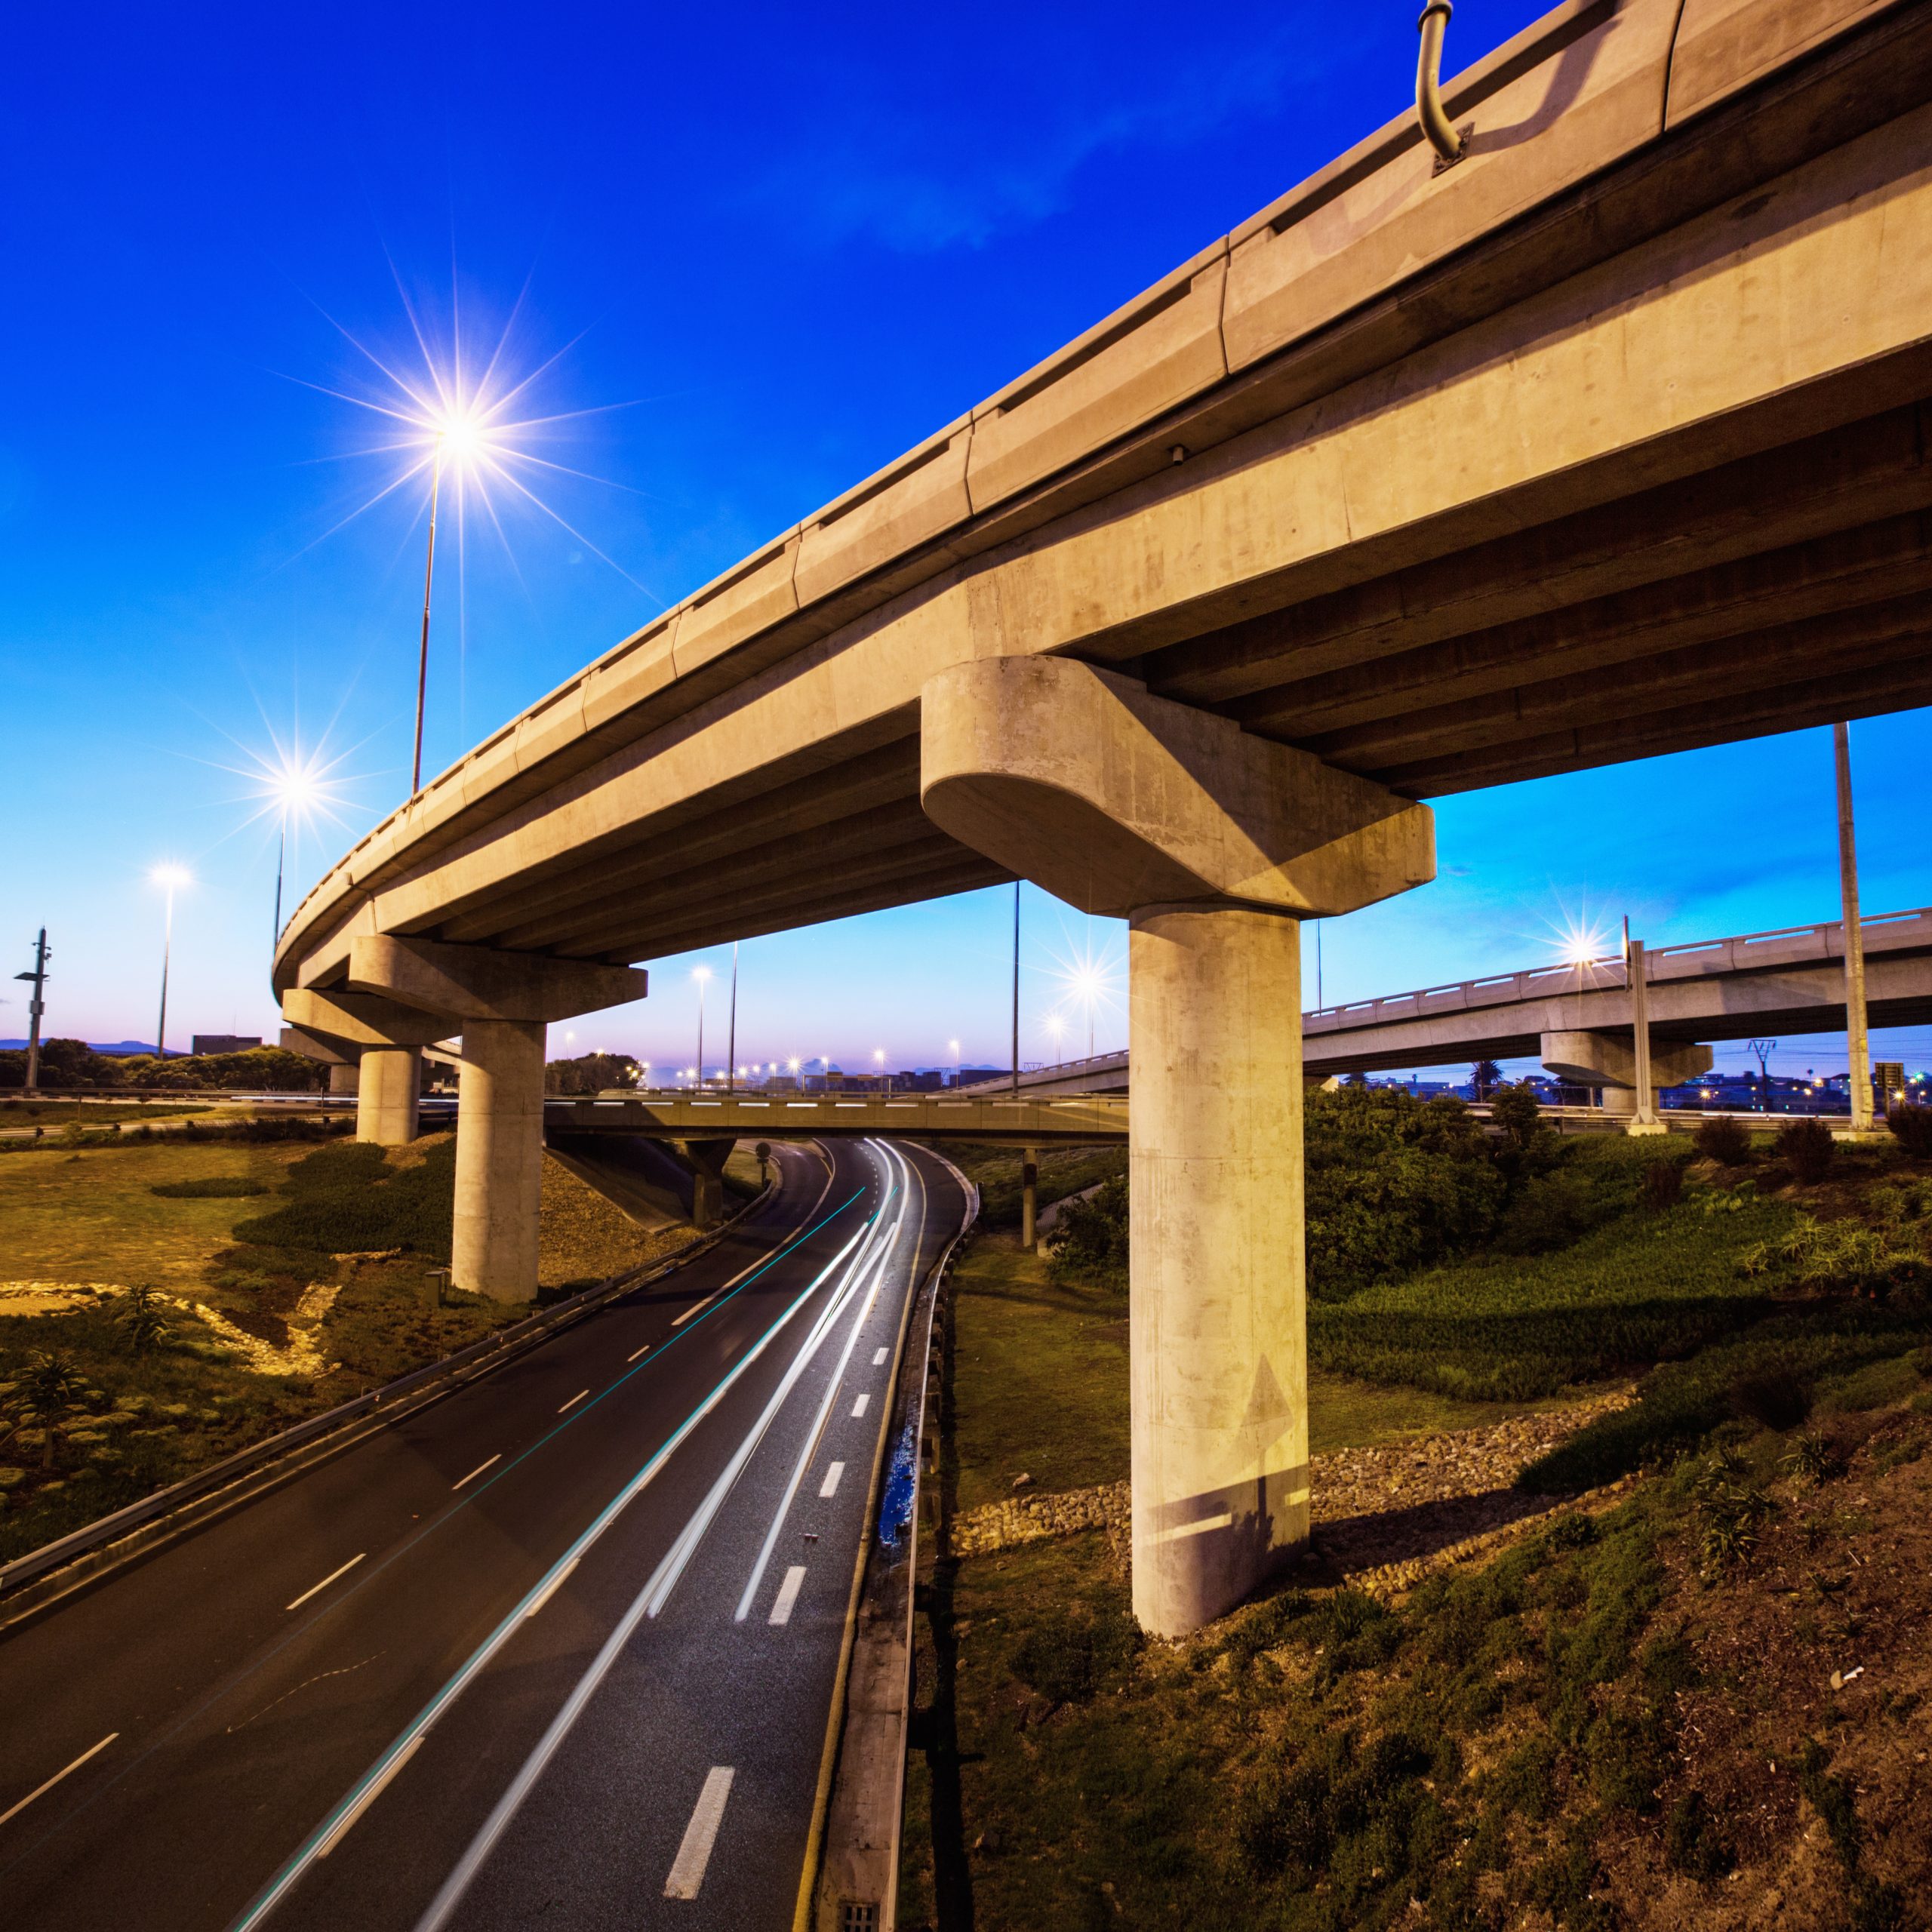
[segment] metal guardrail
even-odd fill
[[[0,1567],[0,1620],[6,1617],[11,1597],[91,1553],[105,1551],[165,1519],[207,1501],[366,1418],[382,1419],[448,1383],[453,1389],[477,1379],[583,1316],[688,1264],[765,1198],[774,1183],[744,1203],[715,1229],[663,1257],[572,1296],[439,1360],[227,1456],[174,1484]]]

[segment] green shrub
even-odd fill
[[[1470,1249],[1490,1237],[1503,1206],[1506,1183],[1491,1155],[1487,1137],[1461,1102],[1444,1096],[1423,1103],[1400,1088],[1344,1088],[1309,1096],[1305,1135],[1308,1284],[1312,1296],[1331,1300],[1346,1297],[1367,1284]]]
[[[1743,1124],[1731,1118],[1718,1117],[1702,1121],[1692,1138],[1698,1154],[1727,1168],[1742,1165],[1751,1158],[1752,1143],[1750,1134]]]
[[[1124,1612],[1115,1609],[1091,1614],[1054,1607],[1033,1623],[1013,1650],[1011,1666],[1022,1681],[1056,1703],[1073,1704],[1085,1702],[1131,1664],[1143,1641],[1137,1625]]]
[[[1932,1106],[1904,1103],[1893,1106],[1887,1116],[1887,1125],[1904,1152],[1913,1159],[1932,1159]]]
[[[1683,1164],[1675,1158],[1665,1158],[1648,1161],[1643,1171],[1642,1198],[1645,1207],[1653,1214],[1661,1214],[1677,1205],[1682,1196]]]
[[[1774,1142],[1774,1152],[1789,1168],[1795,1178],[1801,1183],[1814,1184],[1823,1180],[1832,1166],[1837,1146],[1829,1128],[1821,1119],[1806,1118],[1792,1121],[1779,1131]]]
[[[399,1170],[389,1168],[383,1147],[352,1141],[325,1147],[288,1168],[285,1189],[291,1197],[285,1206],[236,1224],[233,1237],[238,1243],[329,1254],[405,1248],[446,1262],[450,1255],[453,1215],[454,1144],[448,1140],[432,1146],[421,1163]]]
[[[270,1190],[264,1182],[245,1176],[213,1176],[180,1182],[154,1185],[148,1190],[153,1195],[166,1198],[240,1198],[266,1194]]]
[[[1124,1291],[1128,1283],[1129,1241],[1128,1182],[1124,1176],[1103,1183],[1091,1196],[1070,1195],[1060,1201],[1054,1225],[1045,1237],[1050,1276],[1057,1281],[1081,1281]]]

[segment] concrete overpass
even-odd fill
[[[1304,1012],[1303,1075],[1309,1079],[1494,1059],[1539,1057],[1561,1076],[1586,1084],[1629,1090],[1633,1057],[1630,998],[1623,961],[1614,958],[1534,968]],[[1842,1031],[1846,1025],[1843,925],[1835,921],[1647,950],[1648,1020],[1662,1084],[1696,1076],[1710,1061],[1673,1071],[1690,1050],[1715,1041]],[[1932,909],[1918,909],[1863,918],[1869,1023],[1883,1027],[1932,1023]],[[1124,1051],[1022,1073],[1022,1095],[1108,1095],[1128,1091],[1128,1055]],[[963,1099],[1008,1090],[1009,1083],[998,1081],[959,1090]]]
[[[1299,1118],[1278,1099],[1301,1055],[1297,920],[1348,910],[1433,876],[1432,795],[1932,701],[1925,416],[1932,389],[1932,0],[1569,0],[921,445],[784,532],[509,724],[361,841],[295,910],[273,968],[291,1023],[363,1053],[363,1094],[398,1091],[421,1044],[464,1035],[455,1268],[464,1284],[512,1296],[532,1291],[543,1023],[642,995],[629,961],[1026,875],[1078,906],[1132,918],[1135,1598],[1150,1628],[1183,1631],[1236,1600],[1307,1528]],[[1418,115],[1446,106],[1457,158],[1439,166]]]

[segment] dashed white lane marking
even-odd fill
[[[888,1358],[890,1350],[886,1347],[881,1346],[876,1350],[873,1358],[873,1365],[876,1367],[884,1365]]]
[[[286,1606],[286,1609],[291,1611],[326,1588],[364,1560],[367,1552],[358,1554]]]
[[[842,1461],[834,1461],[829,1466],[818,1493],[820,1498],[830,1498],[835,1495],[845,1466]]]
[[[651,1345],[648,1343],[627,1358],[627,1362],[635,1362],[647,1352]]]
[[[804,1565],[794,1565],[788,1567],[768,1617],[768,1623],[774,1626],[788,1624],[806,1574]]]
[[[574,1558],[558,1571],[530,1605],[525,1613],[526,1619],[534,1617],[549,1601],[558,1589],[578,1565],[580,1558]]]
[[[380,1777],[372,1782],[352,1808],[344,1815],[315,1851],[317,1860],[325,1859],[420,1748],[426,1732],[417,1735],[394,1758]]]
[[[3,1826],[114,1741],[120,1734],[112,1732],[0,1816],[0,1826]]]
[[[854,1419],[863,1418],[866,1411],[869,1398],[868,1393],[861,1393],[857,1398],[851,1414]]]
[[[586,1398],[590,1392],[586,1389],[580,1392],[561,1405],[557,1413],[560,1414],[565,1413]]]
[[[453,1491],[460,1490],[502,1459],[500,1451],[480,1464],[452,1486]]]
[[[697,1303],[675,1318],[672,1325],[675,1327],[694,1318],[711,1304],[723,1291],[720,1290]]]
[[[714,1767],[709,1772],[664,1887],[665,1897],[691,1900],[698,1897],[734,1775],[733,1767]]]

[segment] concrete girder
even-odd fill
[[[1266,704],[1278,688],[1395,657],[1412,650],[1598,601],[1932,506],[1926,405],[1915,401],[1798,440],[1776,465],[1749,456],[1545,521],[1213,630],[1149,655],[1143,667],[1150,689],[1190,703]]]
[[[1139,683],[1068,659],[993,659],[953,668],[929,681],[921,694],[922,795],[928,812],[952,835],[1079,907],[1128,915],[1135,1087],[1130,1118],[1133,1578],[1135,1614],[1151,1632],[1180,1636],[1232,1607],[1307,1537],[1309,1516],[1299,917],[1346,911],[1427,881],[1435,872],[1432,816],[1423,808],[1214,716],[1151,695]]]
[[[351,947],[348,982],[356,991],[384,996],[405,1007],[454,1016],[465,1031],[479,1023],[547,1023],[646,997],[648,975],[635,969],[386,935],[355,939]]]
[[[454,1286],[507,1300],[533,1300],[537,1291],[546,1024],[645,996],[648,975],[632,969],[377,934],[354,939],[349,950],[349,983],[359,995],[453,1018],[462,1032],[451,1272]]]
[[[352,992],[319,993],[310,989],[292,989],[283,995],[283,1011],[291,1023],[283,1036],[326,1044],[332,1059],[352,1062],[355,1078],[338,1086],[333,1071],[331,1091],[355,1094],[358,1100],[356,1138],[360,1141],[387,1146],[408,1146],[417,1137],[423,1050],[453,1032],[455,1023],[448,1014],[427,1014],[380,997]]]
[[[1543,1033],[1540,1045],[1545,1069],[1558,1080],[1605,1090],[1604,1106],[1613,1112],[1629,1110],[1612,1104],[1612,1094],[1635,1094],[1637,1077],[1635,1047],[1631,1035],[1612,1032],[1565,1032]],[[1653,1031],[1651,1046],[1651,1106],[1654,1112],[1656,1091],[1700,1076],[1710,1069],[1715,1056],[1709,1045],[1657,1038]]]
[[[1121,915],[1158,903],[1215,899],[1310,917],[1337,914],[1427,882],[1435,874],[1432,817],[1426,808],[1331,768],[1304,752],[1245,734],[1229,720],[1150,695],[1139,682],[1065,658],[995,658],[957,666],[931,681],[922,695],[922,801],[929,815],[952,835],[1087,912]]]
[[[1455,638],[1380,655],[1270,688],[1261,697],[1237,703],[1232,713],[1247,729],[1284,731],[1304,742],[1310,734],[1334,731],[1401,715],[1418,703],[1434,707],[1715,640],[1771,629],[1924,590],[1932,582],[1932,548],[1924,517],[1916,510],[1786,548],[1647,584],[1641,588],[1459,634]]]

